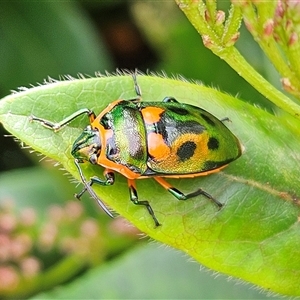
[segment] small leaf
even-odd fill
[[[245,148],[244,154],[220,173],[200,178],[169,180],[175,187],[184,192],[191,192],[200,187],[226,205],[220,211],[206,198],[198,197],[184,201],[178,201],[150,179],[137,181],[137,186],[140,199],[148,199],[162,226],[155,228],[152,219],[144,207],[136,206],[130,202],[126,180],[121,175],[117,176],[115,186],[111,187],[93,187],[101,199],[111,207],[153,238],[184,251],[206,266],[218,271],[238,277],[261,286],[272,291],[288,295],[300,295],[299,279],[300,275],[299,195],[300,191],[299,183],[300,153],[299,122],[290,116],[278,117],[210,88],[177,80],[148,76],[137,76],[145,101],[160,101],[166,96],[175,97],[178,101],[192,104],[202,107],[219,118],[227,117],[232,121],[226,124],[239,139]],[[83,108],[93,109],[97,115],[112,101],[118,99],[130,99],[136,97],[131,76],[112,76],[59,82],[34,88],[8,96],[0,102],[0,120],[7,130],[38,151],[61,162],[70,173],[79,179],[70,151],[73,142],[89,122],[86,116],[78,118],[56,133],[35,122],[30,122],[30,114],[56,122]],[[103,168],[86,163],[82,166],[84,174],[88,178],[93,175],[102,176]]]

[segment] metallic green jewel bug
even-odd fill
[[[120,99],[109,104],[98,116],[90,109],[84,108],[74,113],[57,124],[34,116],[30,117],[32,121],[36,121],[48,128],[57,131],[76,118],[84,114],[88,115],[90,123],[74,143],[71,152],[85,188],[75,197],[80,198],[84,192],[88,191],[108,215],[113,216],[104,203],[100,200],[91,187],[95,183],[106,187],[115,183],[114,172],[118,172],[127,178],[129,189],[130,199],[134,204],[145,206],[153,219],[156,226],[160,225],[151,206],[147,200],[139,200],[135,183],[135,179],[153,178],[179,200],[185,200],[199,195],[203,195],[211,200],[221,209],[222,204],[201,188],[188,194],[183,193],[166,182],[164,178],[188,178],[208,175],[219,171],[242,155],[242,148],[240,142],[222,122],[210,113],[198,107],[178,102],[174,97],[166,97],[160,102],[143,102],[140,88],[137,82],[136,74],[132,74],[135,89],[137,96],[133,99],[126,100]],[[104,178],[93,177],[88,181],[83,175],[80,164],[86,162],[104,167]]]

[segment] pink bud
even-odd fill
[[[0,262],[2,262],[6,261],[10,259],[11,251],[10,252],[11,245],[11,241],[9,237],[5,234],[0,234]]]
[[[230,39],[227,41],[226,46],[229,47],[235,44],[238,39],[239,39],[240,33],[241,32],[236,32],[236,33],[232,35]]]
[[[288,43],[288,46],[291,46],[298,42],[298,34],[295,32],[293,32],[290,36]]]
[[[285,9],[284,8],[281,0],[278,0],[278,2],[275,12],[275,18],[278,19],[282,19],[284,15],[285,11]]]
[[[268,37],[272,35],[273,34],[274,26],[274,20],[272,19],[268,19],[263,26],[263,35],[266,37]]]
[[[21,211],[20,219],[20,223],[25,226],[33,226],[36,221],[36,211],[32,208],[26,208]]]
[[[24,233],[15,237],[11,242],[11,256],[14,260],[18,260],[27,253],[31,250],[32,246],[32,240],[30,236]]]
[[[6,232],[10,232],[14,230],[17,226],[17,221],[15,216],[11,213],[3,213],[5,214],[0,214],[0,232],[2,231]]]
[[[16,288],[16,287],[19,283],[20,277],[19,279],[19,275],[17,272],[13,267],[9,266],[0,266],[0,291],[3,290],[10,290]]]
[[[244,23],[249,32],[253,34],[256,33],[256,32],[255,28],[251,22],[249,22],[245,17],[244,19]]]
[[[202,38],[204,46],[210,49],[211,48],[215,45],[214,44],[209,35],[202,35]]]
[[[282,84],[284,89],[288,92],[294,92],[295,90],[295,89],[292,85],[289,79],[290,78],[281,78],[281,80],[280,80]]]
[[[20,263],[21,270],[23,274],[22,275],[26,277],[32,277],[37,275],[41,269],[41,264],[39,260],[35,257],[25,257]]]
[[[83,208],[82,204],[78,201],[68,201],[66,205],[64,211],[65,209],[65,213],[69,218],[71,220],[75,220],[79,218],[82,214],[83,212]]]
[[[53,247],[56,240],[58,234],[58,230],[57,226],[53,223],[48,223],[43,227],[39,237],[38,245],[40,250],[46,252],[50,250]]]
[[[220,10],[217,12],[216,19],[216,25],[220,25],[224,23],[225,19],[225,12]]]
[[[210,22],[211,20],[210,14],[209,14],[208,10],[205,10],[205,14],[204,15],[206,22]]]
[[[99,233],[99,228],[98,224],[95,220],[91,219],[86,219],[81,225],[81,226],[80,230],[82,235],[85,236],[90,237],[94,237],[98,235]]]
[[[49,207],[48,212],[49,215],[52,222],[57,223],[61,222],[64,217],[64,210],[61,206],[57,205],[53,205]]]

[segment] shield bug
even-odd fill
[[[110,104],[98,115],[88,108],[80,109],[57,124],[35,116],[30,117],[31,121],[36,121],[48,128],[57,131],[81,115],[86,114],[89,118],[89,124],[75,141],[72,148],[71,153],[85,189],[75,196],[80,198],[84,192],[88,191],[109,216],[113,216],[104,203],[100,200],[91,187],[95,183],[106,187],[115,183],[114,172],[118,172],[127,178],[128,182],[130,199],[134,204],[146,207],[156,226],[160,225],[150,204],[147,200],[139,200],[135,183],[135,179],[153,178],[179,200],[186,200],[199,195],[203,195],[213,201],[219,208],[223,205],[202,189],[185,194],[168,183],[164,178],[187,178],[208,175],[219,171],[238,158],[242,152],[240,142],[222,122],[210,113],[198,107],[178,102],[174,97],[166,97],[160,102],[143,102],[141,90],[137,82],[136,73],[132,74],[136,98],[127,100],[121,99],[116,100]],[[92,177],[87,181],[79,165],[86,162],[104,167],[104,178]]]

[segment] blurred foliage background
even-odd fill
[[[52,162],[21,148],[1,127],[0,136],[0,298],[26,298],[36,295],[38,299],[69,298],[186,298],[227,298],[236,299],[265,298],[261,294],[245,285],[237,285],[235,281],[228,282],[223,275],[216,279],[208,272],[200,272],[198,264],[190,263],[181,253],[149,243],[145,238],[141,239],[138,231],[121,219],[110,220],[87,197],[80,203],[71,198],[76,188],[59,168],[54,168]],[[164,72],[169,76],[179,74],[188,79],[197,80],[248,101],[270,109],[264,98],[259,94],[223,62],[204,47],[200,37],[173,1],[110,1],[6,1],[1,3],[0,16],[0,96],[3,97],[19,87],[36,85],[49,77],[60,79],[64,74],[77,77],[79,73],[93,76],[97,72],[114,72],[116,68],[132,70],[136,68],[144,72]],[[277,79],[272,68],[266,61],[262,53],[243,28],[241,37],[237,44],[238,48],[261,74],[274,83]],[[221,1],[221,8],[226,11],[229,1]],[[60,284],[60,289],[52,289]]]

